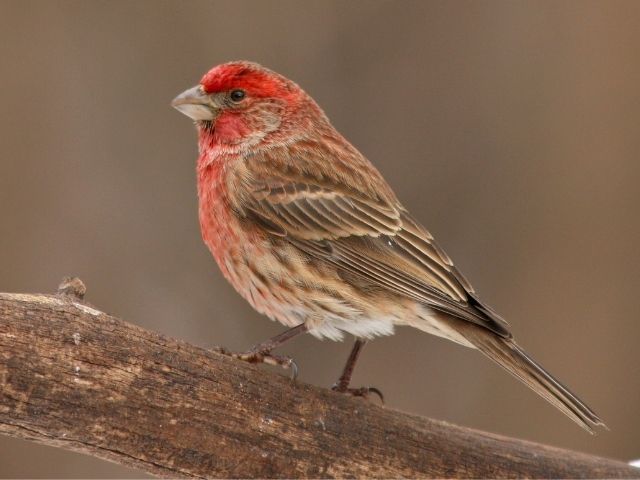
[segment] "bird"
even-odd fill
[[[297,83],[255,62],[235,61],[217,65],[204,74],[199,83],[177,96],[170,104],[195,122],[198,138],[197,180],[199,221],[202,237],[225,278],[259,312],[289,328],[284,332],[233,357],[252,362],[261,362],[296,369],[295,361],[272,351],[299,334],[308,333],[320,339],[342,340],[346,333],[356,338],[347,363],[333,389],[339,392],[364,396],[378,389],[349,387],[355,364],[367,340],[393,334],[397,326],[409,326],[481,352],[589,432],[606,426],[596,413],[527,354],[514,340],[508,323],[479,297],[474,289],[425,227],[404,207],[376,167],[337,131],[319,105]]]

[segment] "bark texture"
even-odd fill
[[[84,286],[75,279],[67,280],[56,295],[30,294],[0,294],[0,433],[89,454],[165,477],[407,477],[440,478],[447,477],[640,478],[640,471],[621,462],[481,432],[403,413],[313,386],[292,382],[288,378],[138,327],[104,313],[82,301]]]

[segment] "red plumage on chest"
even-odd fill
[[[211,251],[220,267],[227,276],[228,268],[225,258],[238,244],[238,230],[235,226],[239,221],[230,208],[231,201],[226,181],[226,173],[227,165],[226,160],[222,156],[212,161],[207,154],[201,154],[198,163],[198,181],[199,215],[202,237],[205,243]]]

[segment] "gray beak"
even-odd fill
[[[171,101],[172,106],[182,113],[196,121],[210,121],[215,119],[217,112],[211,101],[211,98],[203,92],[201,86],[196,86],[183,92]]]

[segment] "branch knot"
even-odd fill
[[[79,277],[64,277],[59,285],[57,290],[57,294],[74,298],[82,301],[86,292],[86,286]]]

